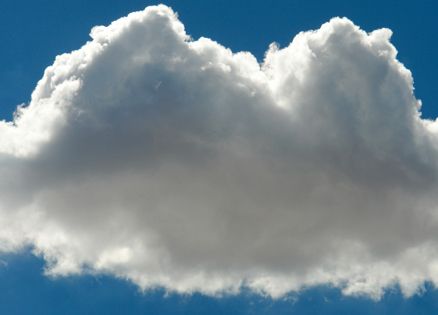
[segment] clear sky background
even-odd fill
[[[343,297],[338,290],[326,287],[312,289],[275,301],[249,293],[218,299],[198,295],[188,296],[167,295],[160,291],[141,294],[134,285],[105,276],[84,276],[51,280],[43,275],[43,261],[26,252],[21,254],[3,255],[0,267],[0,314],[7,314],[433,314],[438,308],[438,292],[426,284],[424,293],[405,300],[397,288],[390,289],[381,301],[375,302],[367,298]],[[423,101],[423,116],[431,118],[438,116],[437,100],[438,96],[438,77],[436,13],[438,9],[437,1],[272,1],[186,1],[162,1],[177,11],[188,32],[194,39],[202,36],[209,37],[236,51],[250,51],[261,61],[270,42],[276,41],[282,46],[287,45],[298,32],[317,28],[333,16],[346,16],[367,31],[382,27],[389,27],[394,33],[392,40],[399,52],[399,58],[413,74],[417,97]],[[49,0],[19,1],[3,0],[0,5],[0,41],[2,45],[0,52],[0,117],[10,119],[16,105],[28,102],[32,91],[46,67],[53,63],[55,56],[78,48],[89,39],[88,35],[92,26],[105,25],[122,16],[158,2],[146,1],[91,0],[61,1]]]

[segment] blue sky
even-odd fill
[[[431,284],[426,283],[423,293],[405,299],[397,286],[388,290],[379,302],[366,297],[346,297],[337,289],[326,286],[319,286],[275,300],[249,292],[218,298],[207,297],[201,294],[187,295],[167,294],[159,289],[141,294],[134,284],[103,275],[89,276],[70,276],[53,279],[43,275],[44,261],[26,251],[19,253],[3,255],[0,270],[0,313],[5,314],[282,314],[432,314],[437,309],[438,293]],[[366,31],[388,26],[393,32],[392,42],[399,51],[398,59],[413,73],[416,97],[423,101],[422,117],[435,118],[438,114],[436,102],[438,98],[436,69],[438,69],[435,16],[438,6],[435,1],[422,1],[418,3],[406,1],[278,1],[269,4],[265,1],[163,1],[177,12],[187,31],[194,39],[204,35],[235,51],[250,51],[261,61],[270,43],[274,41],[285,47],[298,32],[318,28],[333,16],[346,16]],[[53,63],[55,56],[80,48],[89,38],[89,30],[96,25],[106,25],[118,18],[158,2],[144,1],[92,1],[78,0],[71,3],[51,0],[23,1],[3,1],[0,5],[0,39],[3,44],[0,53],[0,116],[9,120],[17,104],[28,102],[37,82],[42,76],[45,68]]]

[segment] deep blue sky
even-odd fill
[[[43,262],[27,253],[2,257],[0,268],[0,314],[434,314],[438,308],[438,292],[429,287],[423,295],[404,300],[396,288],[391,291],[378,303],[362,298],[348,298],[341,296],[338,290],[327,288],[312,289],[280,301],[273,301],[246,293],[239,296],[215,299],[195,295],[191,297],[171,295],[167,297],[159,291],[142,295],[133,285],[107,277],[95,277],[87,276],[53,280],[42,276]],[[437,1],[322,1],[227,1],[181,0],[177,1],[162,1],[175,9],[186,26],[187,32],[195,38],[202,36],[210,37],[235,51],[248,50],[261,59],[270,42],[275,41],[284,47],[298,31],[317,28],[333,16],[347,16],[367,31],[382,27],[389,27],[394,31],[393,42],[399,51],[399,59],[413,72],[417,97],[423,100],[423,112],[426,117],[438,117],[438,75],[436,14],[438,7]],[[46,67],[52,63],[56,55],[79,48],[88,38],[89,29],[94,25],[107,24],[118,17],[158,2],[135,0],[78,0],[72,1],[46,0],[2,0],[0,4],[0,117],[9,118],[17,104],[27,102],[34,87]]]

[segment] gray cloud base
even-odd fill
[[[171,9],[161,5],[131,14],[107,26],[92,29],[92,40],[75,52],[58,56],[37,85],[29,105],[18,109],[14,122],[0,122],[0,249],[12,252],[29,245],[47,261],[47,273],[51,275],[102,272],[129,279],[144,289],[158,286],[184,293],[197,291],[209,294],[236,292],[243,286],[276,297],[305,286],[329,283],[341,287],[345,294],[365,294],[379,299],[385,287],[398,283],[406,295],[414,294],[426,280],[438,284],[437,157],[437,123],[420,118],[420,102],[414,97],[411,73],[396,59],[396,50],[389,41],[392,32],[384,28],[367,34],[347,19],[334,18],[317,30],[298,34],[288,47],[281,49],[271,44],[262,65],[248,52],[234,53],[208,38],[191,39]]]

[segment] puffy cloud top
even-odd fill
[[[411,73],[396,59],[397,51],[390,42],[391,31],[385,28],[368,34],[345,18],[334,18],[317,30],[298,34],[288,47],[281,49],[272,43],[261,65],[250,52],[235,53],[208,38],[190,39],[173,10],[161,5],[130,14],[106,27],[93,27],[90,41],[78,50],[57,57],[36,86],[29,105],[18,109],[12,122],[0,121],[0,248],[4,251],[15,251],[29,245],[47,261],[47,274],[63,275],[87,272],[108,273],[131,280],[144,289],[158,286],[184,293],[198,291],[209,294],[236,292],[243,286],[276,297],[305,286],[329,283],[341,287],[346,294],[367,294],[378,299],[384,288],[397,283],[406,295],[413,294],[425,280],[438,284],[438,218],[437,201],[438,122],[423,120],[419,114],[420,102],[414,97]]]

